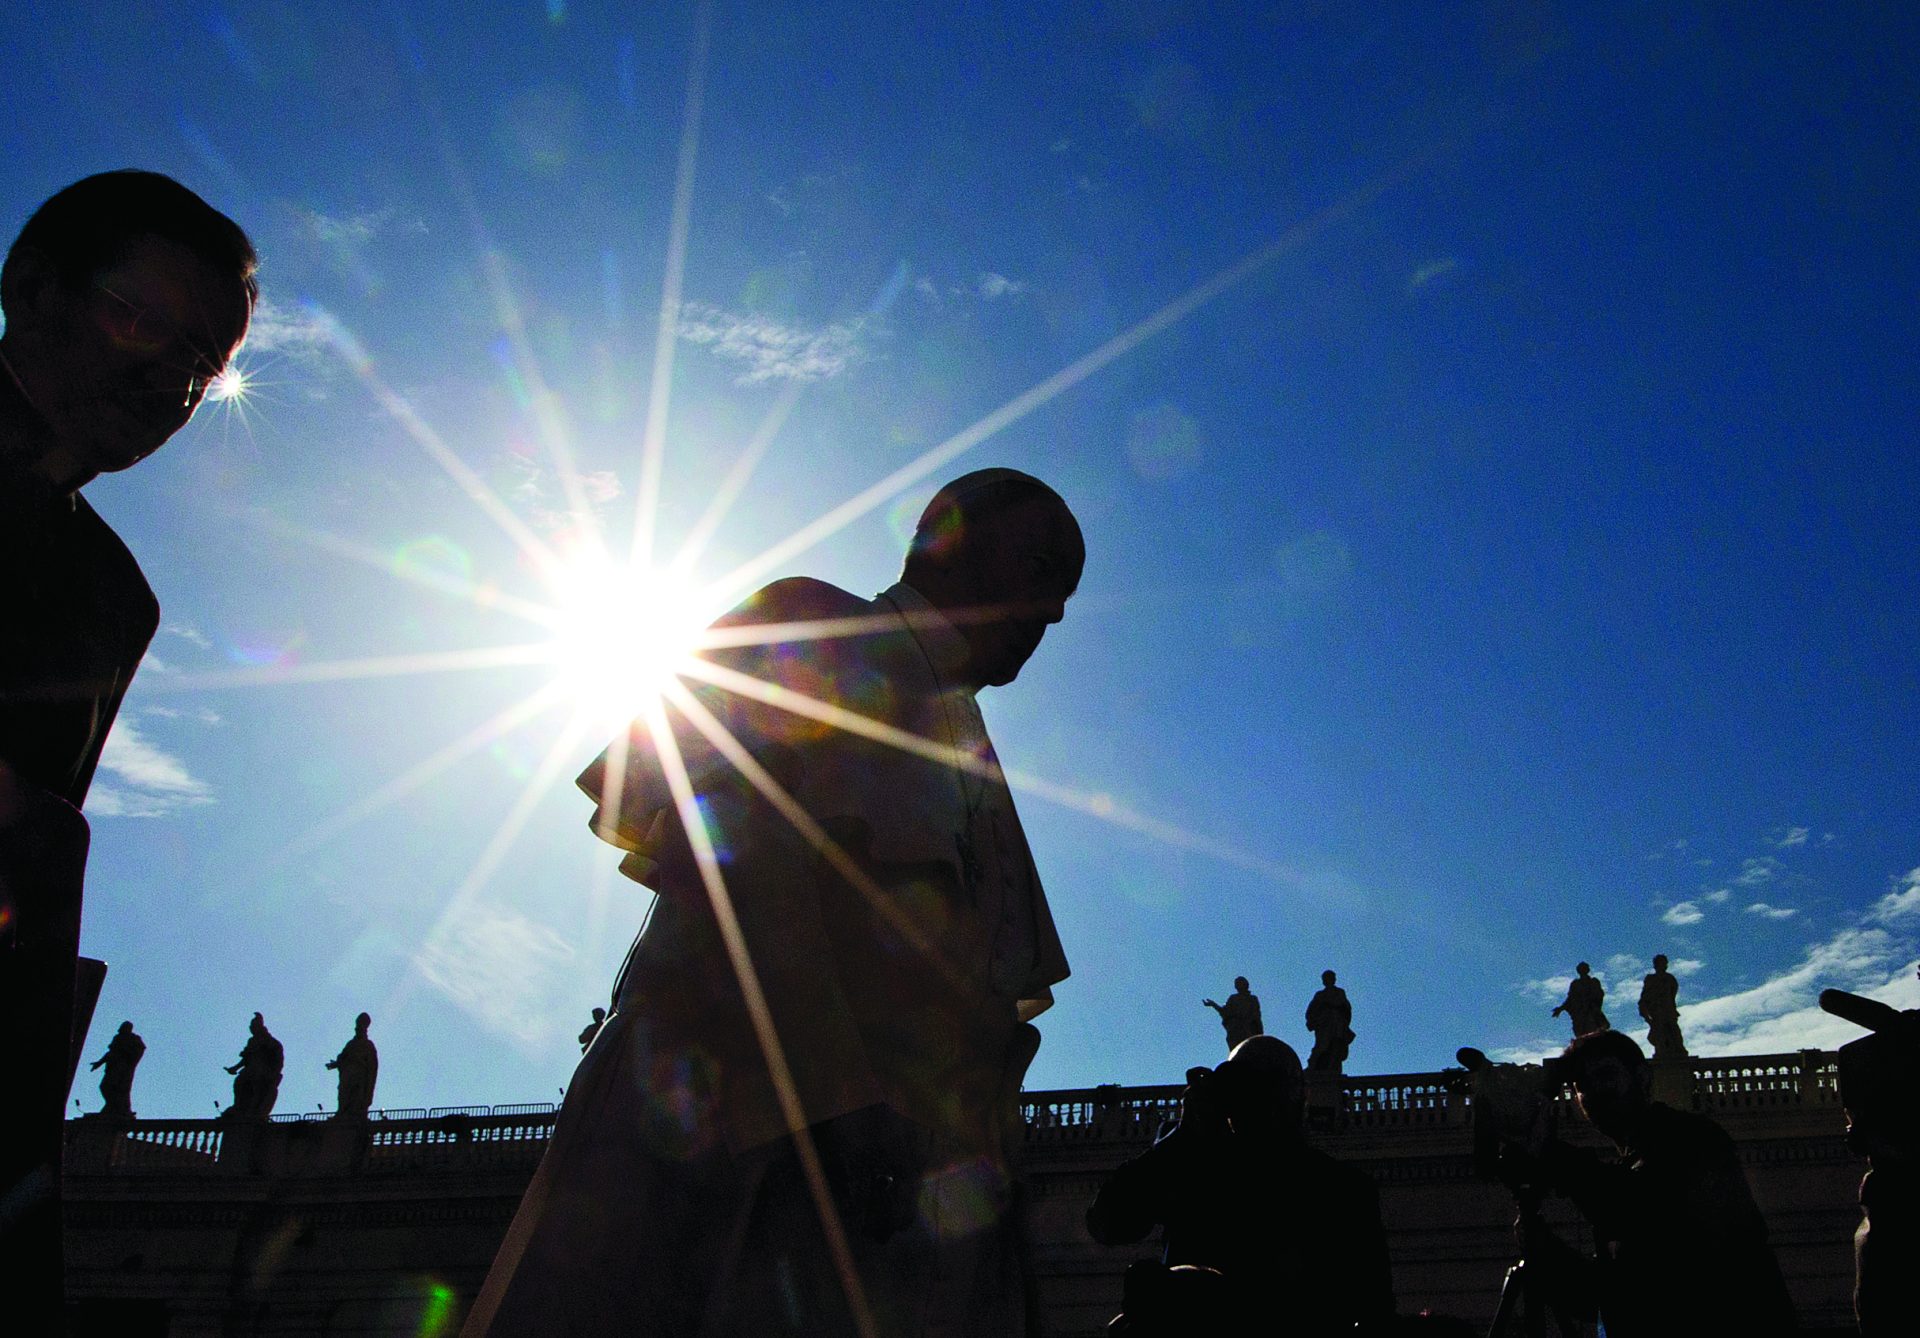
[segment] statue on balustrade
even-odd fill
[[[354,1034],[335,1059],[326,1062],[326,1069],[338,1071],[338,1090],[336,1119],[365,1119],[370,1110],[378,1073],[378,1051],[369,1037],[370,1015],[363,1012],[356,1018]]]
[[[1323,988],[1314,995],[1306,1010],[1305,1023],[1315,1039],[1307,1065],[1309,1072],[1341,1074],[1355,1036],[1351,1027],[1352,1007],[1346,992],[1336,984],[1337,977],[1333,969],[1322,972]]]
[[[1226,1034],[1226,1042],[1230,1052],[1244,1040],[1264,1032],[1258,997],[1250,992],[1249,981],[1244,977],[1236,977],[1234,982],[1235,991],[1224,1005],[1209,998],[1203,1000],[1203,1004],[1217,1013]]]
[[[1556,1018],[1564,1013],[1569,1016],[1573,1034],[1576,1038],[1593,1032],[1609,1030],[1610,1024],[1602,1009],[1605,992],[1602,983],[1591,975],[1590,965],[1584,961],[1577,964],[1575,977],[1570,981],[1565,999],[1550,1014]]]
[[[1792,1304],[1733,1142],[1714,1120],[1652,1099],[1652,1068],[1638,1045],[1625,1034],[1600,1029],[1575,1039],[1558,1062],[1561,1074],[1574,1085],[1578,1105],[1588,1121],[1620,1149],[1617,1161],[1543,1134],[1525,1148],[1516,1142],[1503,1149],[1502,1163],[1515,1182],[1548,1186],[1571,1199],[1592,1228],[1598,1249],[1587,1259],[1550,1232],[1537,1238],[1528,1258],[1561,1294],[1596,1300],[1609,1338],[1718,1334],[1755,1338],[1796,1333]]]
[[[106,1070],[99,1084],[104,1103],[100,1114],[114,1120],[131,1121],[136,1117],[131,1105],[131,1090],[136,1070],[146,1050],[144,1040],[134,1031],[132,1021],[123,1021],[102,1056],[91,1064],[90,1070]]]
[[[249,1024],[249,1039],[245,1044],[235,1065],[227,1067],[225,1071],[234,1076],[232,1104],[225,1114],[232,1119],[267,1119],[276,1101],[284,1066],[284,1048],[266,1027],[262,1014],[255,1012]]]
[[[1080,527],[1058,493],[1026,474],[989,468],[945,484],[922,513],[899,581],[870,601],[804,577],[776,581],[718,622],[671,700],[616,739],[578,780],[595,804],[591,830],[622,851],[621,872],[659,894],[614,989],[615,1003],[575,1071],[542,1161],[464,1324],[468,1338],[842,1335],[864,1331],[892,1338],[1016,1338],[1039,1325],[1015,1167],[1022,1078],[1041,1040],[1033,1023],[1069,971],[1034,861],[980,711],[979,692],[1013,682],[1075,593],[1086,557]]]
[[[591,1020],[577,1037],[582,1054],[586,1052],[598,1034],[605,1022],[606,1012],[604,1008],[595,1006],[591,1011]]]
[[[1653,972],[1645,976],[1638,1004],[1639,1016],[1649,1024],[1649,1039],[1653,1060],[1682,1059],[1688,1055],[1681,1033],[1677,1000],[1678,980],[1668,970],[1668,958],[1662,953],[1653,958]]]
[[[1385,1323],[1394,1313],[1391,1267],[1376,1189],[1367,1174],[1309,1146],[1303,1131],[1305,1080],[1297,1053],[1278,1037],[1258,1036],[1243,1042],[1217,1070],[1190,1070],[1180,1121],[1143,1154],[1121,1165],[1102,1186],[1086,1216],[1088,1233],[1103,1246],[1128,1245],[1164,1227],[1163,1267],[1213,1270],[1219,1279],[1167,1276],[1164,1287],[1148,1277],[1129,1275],[1124,1333],[1280,1333],[1310,1338],[1353,1334],[1356,1324]],[[1200,1308],[1226,1322],[1201,1330],[1189,1323]],[[1186,1313],[1163,1313],[1176,1305]]]

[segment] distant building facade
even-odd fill
[[[385,1338],[453,1338],[542,1151],[554,1111],[539,1105],[379,1112],[367,1122],[305,1118],[250,1124],[201,1120],[73,1121],[68,1125],[67,1202],[68,1286],[77,1338],[109,1334],[122,1338]],[[1473,1178],[1468,1103],[1435,1074],[1344,1077],[1334,1125],[1313,1135],[1315,1145],[1366,1170],[1378,1183],[1402,1312],[1428,1307],[1486,1326],[1514,1251],[1512,1201],[1500,1186]],[[1661,1074],[1662,1098],[1712,1114],[1735,1138],[1807,1332],[1849,1333],[1855,1193],[1864,1166],[1846,1149],[1831,1052],[1690,1060]],[[1094,1338],[1119,1307],[1121,1272],[1130,1260],[1157,1255],[1157,1242],[1107,1250],[1086,1237],[1083,1213],[1102,1179],[1178,1109],[1179,1087],[1112,1088],[1026,1093],[1025,1165],[1043,1299],[1058,1338]],[[1549,1217],[1569,1240],[1590,1244],[1567,1204],[1549,1203]],[[1564,1126],[1599,1142],[1575,1115]]]

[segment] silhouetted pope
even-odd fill
[[[1018,1335],[1032,1331],[1012,1169],[1018,1091],[1039,1039],[1031,1023],[1069,972],[1024,835],[974,699],[978,688],[1012,682],[1076,588],[1085,556],[1079,528],[1063,501],[1038,479],[990,469],[948,483],[923,513],[900,581],[870,601],[806,578],[776,582],[715,625],[714,635],[740,644],[707,652],[713,682],[680,699],[668,744],[639,724],[587,769],[579,783],[597,802],[594,830],[627,853],[621,869],[660,894],[615,989],[616,1006],[575,1072],[550,1145],[466,1324],[468,1335]],[[706,870],[678,814],[695,811],[716,857]]]

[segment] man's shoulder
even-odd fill
[[[139,637],[139,644],[144,647],[158,629],[160,613],[157,599],[138,562],[117,533],[82,496],[75,496],[75,533],[87,551],[87,560],[113,589],[115,599],[128,621],[128,630]]]
[[[1719,1123],[1706,1115],[1681,1109],[1657,1101],[1650,1103],[1645,1119],[1646,1135],[1642,1141],[1669,1146],[1685,1146],[1698,1151],[1724,1151],[1731,1156],[1733,1152],[1733,1139]]]

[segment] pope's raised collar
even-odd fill
[[[909,629],[939,676],[958,687],[958,677],[965,669],[971,657],[971,648],[966,640],[948,618],[911,586],[902,581],[881,592],[880,598],[890,601],[903,615]]]

